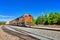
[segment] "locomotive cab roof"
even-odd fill
[[[24,18],[26,16],[32,16],[29,14],[24,14]]]

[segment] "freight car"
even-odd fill
[[[16,19],[9,22],[9,24],[13,25],[22,26],[31,27],[31,26],[33,19],[32,15],[28,14],[26,14],[22,16],[17,18]]]

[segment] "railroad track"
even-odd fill
[[[43,35],[44,33],[43,31],[39,31],[39,29],[36,29],[36,28],[25,28],[25,27],[16,27],[16,26],[5,26],[5,28],[6,28],[9,30],[16,32],[22,35],[22,34],[26,36],[31,36],[33,38],[33,37],[39,40],[60,40],[59,38],[54,37],[55,34],[52,37],[50,33],[49,35],[47,33],[45,35]],[[52,30],[55,31],[55,29]],[[51,29],[49,29],[50,31]],[[41,32],[43,32],[42,34]],[[44,30],[46,30],[44,29]],[[33,30],[34,30],[34,31]],[[37,31],[36,31],[37,30]],[[32,31],[33,31],[33,32]],[[47,32],[47,31],[46,31]],[[40,33],[40,34],[39,33]],[[48,35],[48,36],[47,35]],[[49,36],[49,37],[48,37]]]
[[[9,27],[2,27],[3,30],[8,33],[12,35],[18,36],[20,38],[24,40],[29,40],[27,39],[32,40],[41,40],[39,39],[38,39],[29,35],[24,34],[24,33],[17,31]]]

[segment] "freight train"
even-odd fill
[[[8,22],[10,23],[7,24],[12,25],[23,26],[27,27],[31,27],[33,19],[32,15],[28,14],[24,14],[23,16],[19,17],[14,20]]]

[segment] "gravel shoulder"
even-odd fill
[[[35,25],[37,26],[32,26],[30,27],[41,28],[39,27],[45,28],[43,27],[48,28],[60,28],[60,25]]]

